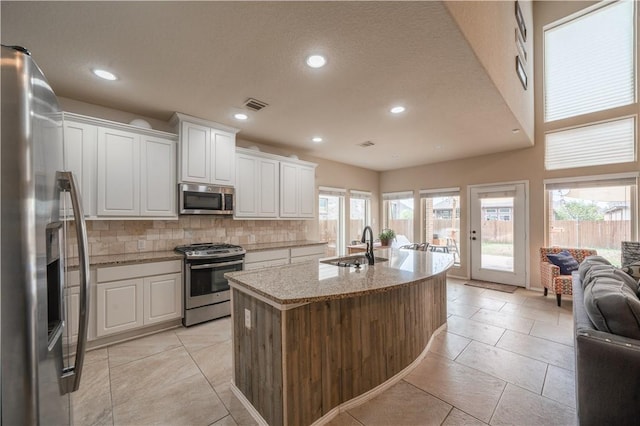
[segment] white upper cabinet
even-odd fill
[[[177,195],[176,184],[176,145],[175,141],[144,135],[141,138],[141,169],[140,173],[141,179],[140,196],[141,200],[140,211],[141,216],[149,216],[153,217],[172,216],[176,215],[176,199]]]
[[[74,172],[80,188],[85,216],[90,218],[109,217],[133,218],[138,217],[177,217],[176,202],[177,136],[169,133],[64,112],[64,149],[65,169]]]
[[[97,137],[98,127],[95,125],[73,121],[65,117],[64,122],[64,170],[73,172],[82,197],[84,216],[95,216],[96,212],[96,181],[97,159]],[[73,216],[69,194],[67,192],[65,204],[65,216]]]
[[[315,164],[243,148],[236,148],[236,183],[235,192],[236,200],[234,216],[239,219],[246,218],[283,218],[288,219],[315,218]]]
[[[279,174],[279,161],[269,158],[265,158],[257,154],[239,148],[236,157],[236,191],[235,218],[278,218]]]
[[[281,184],[280,201],[280,216],[290,218],[315,218],[315,164],[302,162],[296,163],[280,162],[280,180]]]
[[[130,132],[105,128],[99,128],[98,133],[98,216],[137,216],[140,212],[140,136]]]
[[[179,128],[180,140],[180,174],[179,172],[180,182],[186,182],[212,184],[227,186],[235,186],[235,156],[236,134],[239,130],[228,126],[179,113],[176,113],[171,122]]]

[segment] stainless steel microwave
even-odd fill
[[[180,214],[197,214],[232,215],[234,207],[234,188],[203,184],[179,184],[179,210]]]

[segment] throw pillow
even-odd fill
[[[578,270],[579,264],[568,251],[564,251],[556,254],[546,254],[549,261],[560,268],[560,275],[571,275],[573,271]]]
[[[640,301],[637,295],[622,282],[613,278],[599,277],[593,280],[591,285],[587,286],[584,295],[584,307],[591,321],[598,330],[635,339],[640,339]]]
[[[636,281],[640,280],[640,261],[637,261],[630,264],[623,266],[622,269],[625,272],[635,279]]]

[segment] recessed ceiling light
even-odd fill
[[[401,106],[395,106],[390,109],[390,112],[394,114],[398,114],[403,112],[405,111],[405,107]]]
[[[324,140],[320,137],[313,137],[312,140],[313,142],[318,143],[322,142]]]
[[[327,62],[325,57],[321,55],[311,55],[307,57],[306,62],[309,67],[315,68],[319,68],[323,67],[326,63]]]
[[[520,131],[521,130],[517,128],[513,128],[515,129],[512,129],[512,133],[515,134],[519,133]]]
[[[97,76],[103,79],[113,81],[118,79],[116,75],[108,71],[100,69],[93,69],[92,72]]]
[[[236,113],[235,115],[234,113],[234,118],[238,120],[246,120],[248,119],[248,115],[243,113]]]

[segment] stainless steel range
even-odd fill
[[[243,270],[244,264],[244,256],[246,252],[242,247],[223,243],[202,243],[175,247],[175,251],[184,254],[184,300],[183,325],[189,326],[210,320],[230,315],[231,310],[230,303],[230,288],[224,274],[228,272]]]

